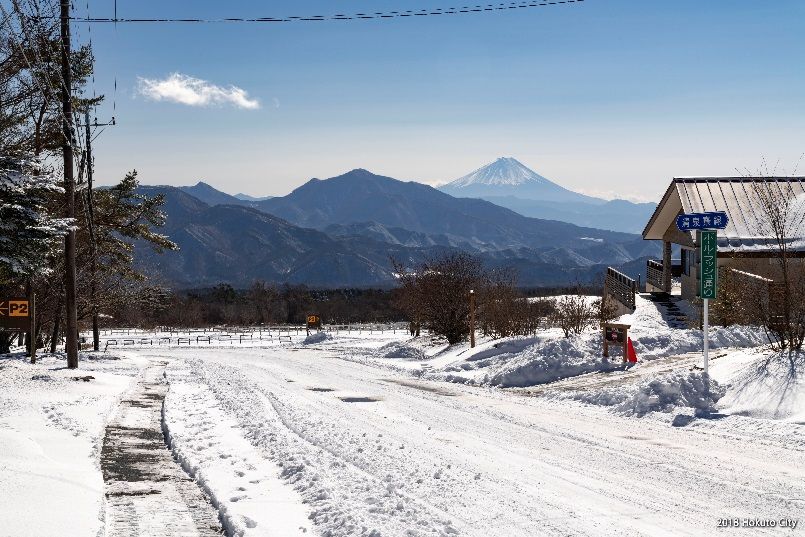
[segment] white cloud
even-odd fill
[[[245,109],[256,109],[260,108],[259,100],[250,98],[245,90],[233,85],[226,87],[219,86],[204,80],[178,73],[174,73],[163,80],[138,77],[138,92],[145,97],[158,101],[168,101],[186,105],[203,107],[207,106],[229,104]]]

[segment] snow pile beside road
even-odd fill
[[[639,384],[608,388],[592,392],[583,392],[572,395],[573,398],[590,404],[613,407],[616,412],[626,415],[642,416],[650,412],[668,412],[681,407],[693,408],[697,410],[713,410],[716,403],[726,394],[726,389],[711,377],[707,377],[700,372],[674,372],[646,380]]]
[[[522,387],[545,383],[596,371],[607,371],[622,366],[621,350],[617,347],[611,350],[613,356],[608,360],[602,357],[601,333],[596,330],[575,337],[565,338],[560,335],[539,339],[519,351],[507,355],[498,355],[496,359],[485,364],[491,366],[487,382],[492,385],[504,387]],[[684,329],[672,329],[666,326],[663,330],[648,331],[644,329],[630,332],[639,360],[651,360],[661,357],[700,351],[702,346],[702,335],[700,331]],[[711,348],[756,346],[765,343],[765,337],[752,327],[731,326],[712,330],[710,334]],[[474,358],[468,357],[466,362],[471,362]],[[483,356],[489,360],[488,353]]]
[[[787,354],[765,350],[761,352],[755,351],[739,351],[731,354],[728,358],[714,361],[711,367],[711,375],[721,383],[727,385],[727,391],[719,406],[722,412],[766,419],[784,420],[799,423],[805,422],[805,355]]]
[[[580,335],[567,338],[557,329],[541,331],[539,337],[529,338],[518,337],[485,344],[469,352],[465,350],[442,369],[428,375],[456,382],[482,384],[504,387],[524,387],[547,383],[566,378],[599,371],[607,371],[622,367],[622,350],[616,347],[611,350],[612,356],[608,361],[602,357],[602,336],[599,329],[591,329]],[[636,312],[622,317],[617,321],[631,325],[629,335],[633,342],[640,362],[665,357],[700,351],[702,347],[702,334],[700,330],[670,327],[655,303],[638,296]],[[756,328],[742,326],[714,327],[710,332],[711,348],[738,347],[754,347],[767,343],[766,335]]]
[[[489,378],[489,385],[505,387],[521,387],[546,383],[568,377],[596,371],[610,370],[616,367],[614,363],[599,356],[601,351],[597,347],[597,333],[595,334],[586,334],[577,338],[565,338],[541,340],[526,347],[504,363],[501,368]]]
[[[334,339],[331,335],[326,332],[321,331],[308,335],[302,342],[303,345],[322,343],[329,340]]]
[[[658,307],[655,303],[637,294],[635,312],[621,317],[616,322],[632,325],[628,333],[632,339],[639,358],[650,358],[700,351],[702,347],[702,331],[697,329],[681,329],[671,328]],[[760,329],[745,326],[711,327],[710,334],[711,348],[728,347],[751,347],[765,344],[769,341]],[[691,319],[695,313],[694,308],[684,300],[676,303]]]
[[[635,346],[636,352],[640,358],[652,358],[684,353],[702,351],[702,331],[690,329],[671,329],[666,326],[664,329],[650,330],[638,324],[635,329],[629,332]],[[757,328],[742,326],[731,326],[727,327],[718,327],[710,330],[710,348],[737,347],[751,347],[758,346],[768,343],[766,336]]]
[[[405,342],[392,342],[381,347],[378,351],[379,355],[385,358],[399,359],[416,360],[422,360],[426,358],[425,354],[422,349],[410,345]]]

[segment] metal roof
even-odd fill
[[[675,226],[675,218],[680,212],[685,213],[725,211],[730,219],[727,227],[718,233],[719,251],[756,252],[771,249],[773,241],[764,224],[767,220],[758,200],[754,184],[767,182],[771,188],[778,188],[780,196],[797,200],[792,206],[791,247],[800,251],[805,248],[805,230],[802,225],[805,212],[805,177],[713,177],[709,178],[674,178],[643,232],[644,239],[661,239],[670,226]]]

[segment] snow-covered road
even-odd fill
[[[286,535],[290,528],[328,535],[720,535],[719,519],[736,517],[778,521],[788,518],[801,519],[795,535],[805,526],[805,436],[801,425],[735,416],[696,419],[684,427],[671,427],[674,414],[653,414],[640,418],[620,416],[599,407],[491,389],[422,380],[366,361],[341,359],[335,348],[281,348],[273,349],[147,349],[136,355],[170,360],[166,374],[172,389],[166,400],[165,417],[175,452],[216,501],[231,532],[249,535]],[[752,534],[779,534],[782,528],[752,529]],[[226,442],[212,427],[228,431]]]

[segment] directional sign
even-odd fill
[[[8,299],[0,298],[0,328],[5,328],[17,330],[29,330],[31,320],[29,302],[27,298],[10,298]]]
[[[700,298],[705,299],[715,299],[717,295],[717,231],[700,231]]]
[[[729,221],[727,214],[721,210],[716,212],[693,213],[681,214],[678,216],[676,221],[678,229],[682,231],[688,231],[704,229],[724,229]]]
[[[319,329],[321,328],[321,318],[317,315],[313,314],[307,316],[307,328],[310,329],[312,328]]]

